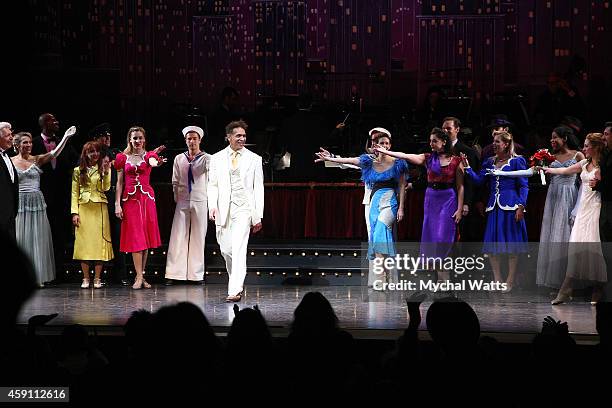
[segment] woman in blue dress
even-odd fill
[[[537,264],[537,274],[536,285],[559,290],[564,279],[568,261],[568,250],[573,221],[577,207],[577,199],[579,192],[580,178],[575,174],[552,174],[550,178],[543,215]],[[550,143],[556,160],[550,164],[550,168],[568,168],[586,158],[579,150],[578,142],[571,129],[561,125],[553,130]],[[529,177],[538,174],[533,167],[529,170],[516,172],[496,171],[493,174],[514,177],[525,176]]]
[[[404,160],[398,160],[390,156],[378,153],[370,154],[363,154],[358,157],[345,158],[331,157],[328,152],[323,151],[316,153],[317,161],[329,161],[344,164],[352,164],[360,167],[364,183],[371,189],[369,218],[370,224],[368,259],[394,257],[396,253],[394,238],[394,230],[396,223],[402,220],[404,216],[405,177],[408,167]],[[372,135],[373,143],[390,150],[391,144],[391,136],[381,132]],[[383,281],[390,281],[389,271],[385,270],[381,275]]]
[[[462,154],[463,162],[467,175],[480,185],[488,181],[490,193],[486,210],[488,215],[484,238],[483,252],[489,255],[495,282],[502,282],[499,257],[503,254],[508,254],[509,269],[504,292],[510,292],[513,288],[517,266],[518,258],[517,254],[527,252],[527,243],[528,239],[524,215],[528,192],[528,183],[526,177],[516,177],[516,178],[489,174],[495,170],[514,171],[527,169],[526,160],[521,156],[515,155],[512,135],[508,132],[502,132],[495,133],[494,140],[494,147],[495,156],[488,158],[484,161],[480,172],[476,174],[470,167],[466,156]]]

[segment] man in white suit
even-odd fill
[[[212,156],[209,173],[208,192],[208,198],[209,218],[215,222],[217,240],[226,263],[227,270],[229,277],[227,302],[237,302],[241,300],[243,293],[243,286],[246,275],[246,267],[247,247],[250,229],[254,233],[261,231],[264,205],[264,194],[262,160],[260,156],[245,148],[247,123],[240,121],[236,121],[228,124],[225,130],[229,145]]]
[[[204,256],[205,240],[208,222],[207,215],[207,183],[210,155],[200,150],[200,144],[204,134],[203,129],[197,126],[187,126],[182,130],[188,150],[176,156],[174,160],[172,182],[174,199],[176,206],[169,243],[165,275],[166,279],[166,285],[171,285],[176,280],[204,283],[205,263]]]

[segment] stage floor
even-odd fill
[[[227,331],[233,319],[233,304],[225,303],[226,285],[210,284],[205,286],[189,285],[154,285],[152,289],[133,290],[129,287],[107,286],[100,289],[81,289],[78,284],[65,284],[37,290],[20,313],[19,323],[25,324],[32,315],[56,313],[60,314],[48,324],[48,330],[76,323],[96,327],[97,331],[118,334],[132,312],[139,309],[154,311],[165,305],[183,301],[192,302],[200,307],[216,331],[221,334]],[[310,291],[319,291],[330,301],[340,321],[340,326],[363,338],[396,338],[409,322],[405,302],[407,292],[386,293],[376,292],[363,286],[330,286],[248,285],[246,289],[246,295],[238,305],[242,307],[250,307],[257,304],[276,336],[286,334],[293,317],[293,312],[304,295]],[[479,316],[482,333],[496,333],[500,335],[523,335],[525,341],[530,341],[534,332],[539,332],[543,319],[548,315],[562,321],[567,321],[571,332],[577,335],[595,335],[595,308],[585,301],[574,301],[568,304],[551,306],[549,297],[532,291],[518,290],[509,294],[476,292],[455,292],[458,297],[469,302]],[[425,330],[425,312],[433,300],[431,295],[422,305],[421,310],[423,318],[421,329]]]

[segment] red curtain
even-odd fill
[[[266,185],[265,196],[265,209],[261,237],[271,239],[367,239],[363,202],[364,187],[348,183],[298,183]],[[420,240],[423,214],[424,190],[407,191],[406,196],[404,220],[398,225],[398,239],[403,240]],[[174,207],[171,185],[163,184],[155,187],[159,224],[163,242],[168,242],[173,216]],[[538,242],[546,193],[544,188],[530,190],[526,214],[529,240]],[[209,231],[214,231],[214,227],[211,223]]]

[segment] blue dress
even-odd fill
[[[371,155],[364,154],[359,157],[360,161],[359,165],[362,172],[362,179],[367,186],[372,190],[370,201],[370,211],[369,215],[370,225],[370,230],[368,254],[368,259],[374,259],[376,253],[392,256],[396,254],[393,231],[396,221],[398,206],[398,202],[397,195],[400,178],[407,172],[408,166],[404,160],[395,160],[394,164],[388,169],[382,172],[376,171],[373,167],[373,159]]]
[[[489,170],[495,169],[494,161],[495,157],[490,157],[485,160],[478,175],[470,168],[466,169],[466,173],[473,179],[475,183],[480,185],[488,180],[489,188],[489,198],[486,210],[488,214],[487,225],[485,230],[483,252],[487,254],[518,253],[523,253],[528,251],[527,243],[528,239],[525,221],[524,219],[519,222],[515,222],[515,212],[519,205],[526,207],[528,192],[528,182],[526,177],[495,176],[487,174]],[[514,156],[500,170],[507,171],[526,170],[527,166],[524,158],[520,156]]]

